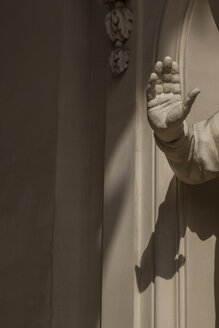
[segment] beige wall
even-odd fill
[[[56,328],[63,327],[69,328],[74,327],[100,327],[101,298],[102,246],[103,185],[105,117],[105,105],[106,89],[105,85],[107,64],[107,40],[103,24],[104,8],[93,1],[76,1],[66,0],[64,11],[63,40],[62,50],[60,99],[58,133],[58,142],[55,209],[54,244],[53,288],[52,303],[52,327]]]
[[[107,40],[103,26],[104,8],[90,1],[68,1],[54,0],[22,1],[2,0],[0,6],[0,37],[1,41],[0,61],[1,81],[0,94],[1,108],[0,131],[0,148],[1,152],[0,169],[0,326],[5,328],[58,327],[98,327],[100,309],[101,263],[101,232],[103,180],[105,96],[104,91],[107,57]]]
[[[51,272],[52,248],[52,233],[54,210],[54,191],[58,103],[61,29],[62,13],[62,1],[8,1],[1,1],[0,8],[0,40],[1,45],[0,56],[0,96],[1,108],[0,133],[0,226],[0,326],[13,328],[22,327],[49,327],[50,317]]]
[[[116,80],[112,79],[107,67],[107,58],[111,49],[103,25],[105,8],[94,1],[68,0],[21,1],[3,0],[0,6],[0,38],[1,42],[0,61],[0,100],[1,104],[0,139],[0,326],[7,328],[61,328],[112,328],[177,328],[214,328],[215,316],[218,311],[218,301],[215,308],[215,296],[218,297],[216,274],[218,270],[217,257],[214,252],[218,210],[217,199],[217,181],[201,187],[179,186],[163,155],[155,148],[152,132],[147,122],[145,112],[145,87],[154,61],[168,55],[180,60],[184,86],[186,90],[199,81],[207,96],[203,93],[196,104],[200,109],[192,113],[191,122],[199,120],[213,112],[205,106],[213,98],[216,106],[217,81],[214,69],[218,51],[217,30],[207,0],[199,0],[196,7],[191,7],[196,1],[173,0],[152,2],[148,0],[128,1],[134,13],[133,33],[127,44],[131,52],[128,71]],[[210,75],[211,80],[215,79],[213,89],[205,77],[207,73],[204,62],[210,48],[216,51],[211,52]],[[142,264],[141,284],[137,281],[135,266]],[[181,255],[187,256],[185,262],[177,262]],[[210,227],[205,223],[210,212]],[[181,25],[183,16],[188,20]],[[201,20],[203,29],[198,28]]]

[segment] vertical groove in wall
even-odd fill
[[[135,264],[140,262],[141,231],[142,213],[142,194],[144,194],[145,183],[142,178],[142,165],[143,157],[142,153],[143,149],[143,114],[144,109],[142,93],[143,77],[143,70],[142,72],[143,61],[143,0],[138,0],[136,6],[136,13],[135,17],[136,25],[136,134],[135,157],[135,196],[134,215],[135,219],[134,258]],[[135,278],[134,289],[134,317],[133,328],[140,328],[141,324],[141,295],[138,290],[137,284]]]
[[[179,274],[180,276],[179,269],[179,263],[177,263],[176,266],[176,304],[176,327],[179,328],[180,328],[180,287],[180,279]],[[177,215],[176,236],[176,249],[177,253],[176,258],[178,262],[179,260],[179,256],[180,252],[177,248],[178,247],[178,243],[180,243],[179,239],[180,233],[179,222],[180,224],[179,211],[179,191],[178,189],[179,187],[177,178],[175,178],[176,186],[176,209]]]
[[[157,212],[157,169],[156,165],[157,159],[157,147],[154,138],[154,134],[152,131],[152,198],[152,221],[153,231],[151,232],[155,233],[155,227],[158,213]],[[157,326],[157,319],[156,321],[157,315],[157,295],[158,291],[156,287],[156,252],[155,239],[154,237],[153,252],[154,252],[153,257],[153,277],[154,277],[152,293],[152,328],[156,328]],[[155,61],[156,61],[161,58],[158,58],[158,53],[160,37],[163,21],[164,23],[164,17],[167,9],[168,1],[170,0],[164,0],[163,5],[162,11],[157,32],[155,45],[154,54]]]
[[[184,265],[181,269],[178,264],[177,277],[177,328],[186,328],[186,285],[185,274],[186,270]],[[184,222],[185,219],[182,214],[182,204],[181,199],[182,195],[180,191],[180,186],[181,188],[180,182],[176,178],[177,208],[177,221],[178,232],[177,230],[178,248],[179,246],[177,257],[178,261],[180,255],[185,257],[185,249],[186,239],[185,241],[186,235],[181,241],[180,238]],[[181,49],[184,49],[184,46],[182,46],[182,40],[184,44],[184,31],[186,23],[189,3],[187,3],[184,16],[182,20],[182,23],[180,28],[178,41],[177,46],[177,50],[176,57],[178,62],[180,66],[181,73],[181,84],[182,96],[184,99],[185,91],[185,85],[184,81],[185,81],[184,75],[185,59],[185,52],[181,53]]]
[[[177,318],[178,322],[178,327],[181,328],[186,328],[186,269],[184,264],[182,267],[178,267],[178,289],[177,287],[178,293],[177,310],[178,314]],[[182,238],[183,233],[185,226],[185,218],[183,214],[183,196],[182,187],[181,183],[177,180],[177,208],[178,216],[177,214],[178,220],[178,233],[179,243],[178,260],[180,255],[181,256],[186,257],[186,237]]]
[[[185,98],[185,88],[186,90],[185,81],[186,55],[187,43],[192,20],[193,16],[198,0],[193,0],[188,2],[186,8],[184,17],[179,36],[177,48],[177,57],[179,64],[180,68],[180,72],[182,91],[182,97]],[[186,190],[181,183],[177,180],[177,195],[178,229],[178,239],[181,235],[181,240],[179,240],[179,247],[178,256],[181,255],[186,258],[186,233],[185,229],[186,225],[185,211],[184,207],[185,201],[184,199]],[[187,309],[186,280],[186,265],[183,265],[178,271],[178,311],[178,328],[187,328]]]
[[[198,0],[192,0],[188,3],[182,26],[181,32],[181,36],[179,39],[178,47],[178,51],[177,55],[179,63],[180,69],[180,74],[182,89],[182,96],[185,97],[185,75],[186,59],[186,55],[187,43],[192,20],[195,9],[198,2]]]
[[[184,77],[186,61],[186,45],[193,14],[198,0],[188,0],[179,2],[180,9],[182,13],[182,21],[177,25],[179,29],[176,36],[176,52],[172,53],[173,57],[175,54],[179,63],[181,76],[182,90],[182,95],[184,98],[185,90],[185,75]],[[184,264],[181,268],[177,263],[176,274],[174,285],[176,289],[175,294],[176,309],[175,312],[176,317],[175,320],[175,326],[178,328],[186,328],[187,324],[186,303],[186,268]],[[175,200],[176,204],[177,228],[176,226],[176,241],[177,257],[180,261],[181,256],[186,256],[186,239],[180,237],[184,235],[185,225],[185,218],[183,214],[184,196],[184,192],[180,183],[177,181],[175,187],[176,196]],[[160,40],[159,35],[162,34],[162,24],[166,23],[166,19],[172,14],[174,15],[173,9],[175,5],[174,1],[170,0],[166,0],[159,29],[157,44],[157,49],[159,49]],[[155,225],[157,216],[156,185],[158,183],[156,173],[156,149],[154,144],[153,169],[154,167],[153,181],[154,179],[153,202],[154,213],[153,216],[153,224]],[[159,298],[159,292],[156,288],[156,283],[154,289],[154,311],[153,315],[154,319],[153,328],[157,326],[156,319],[156,305],[157,307],[156,294]],[[165,32],[169,31],[166,27]],[[156,248],[155,251],[155,258],[156,256]],[[160,55],[162,56],[162,50]],[[156,54],[155,58],[157,58]]]
[[[155,231],[156,217],[156,166],[155,168],[156,162],[156,148],[154,138],[152,134],[152,187],[151,185],[152,191],[152,225],[153,229],[152,233],[156,232]],[[152,309],[151,317],[152,319],[151,323],[151,328],[155,328],[156,320],[155,298],[155,293],[156,295],[155,288],[155,282],[154,280],[152,287],[152,305],[151,309]],[[155,242],[154,240],[153,249],[153,253],[154,251],[153,258],[153,277],[155,277],[155,255],[156,257],[155,250]]]
[[[91,40],[90,63],[91,70],[90,73],[90,98],[89,96],[91,107],[96,105],[95,101],[96,93],[97,83],[95,83],[95,79],[99,78],[98,71],[100,65],[102,65],[98,63],[98,55],[101,61],[103,57],[105,63],[105,55],[107,54],[107,50],[104,43],[103,48],[104,56],[99,52],[97,56],[97,39],[99,43],[102,32],[105,39],[105,31],[101,32],[102,30],[102,25],[98,24],[97,26],[99,12],[96,10],[100,8],[100,6],[95,0],[91,5]],[[102,328],[102,286],[103,264],[103,198],[102,203],[100,211],[101,218],[99,222],[99,227],[97,234],[98,251],[99,265],[98,271],[99,277],[99,287],[97,302],[98,303],[96,306],[98,309],[96,320],[93,324],[97,328]],[[96,113],[94,108],[90,112],[90,149],[92,149],[90,156],[90,161],[91,165],[90,170],[90,190],[91,200],[90,211],[91,215],[96,216],[95,208],[96,204],[95,200],[92,199],[96,191],[94,186],[98,183],[95,179],[95,156],[97,155],[93,149],[93,142],[97,143],[98,141],[95,136],[96,122]],[[104,193],[104,164],[105,142],[105,134],[106,133],[102,132],[102,137],[103,139],[101,153],[103,157],[101,169],[101,182],[102,196]],[[104,105],[102,109],[103,112],[102,117],[102,128],[105,132],[105,119],[106,97],[106,93],[104,96]],[[101,80],[102,85],[106,85],[107,71],[103,74],[104,78]],[[88,226],[88,231],[92,231],[93,220],[90,220]],[[89,309],[90,301],[87,303],[89,316],[91,317],[92,311]],[[91,243],[89,240],[88,245],[88,254]],[[98,117],[100,114],[98,111]],[[90,263],[90,266],[94,265]]]
[[[54,326],[53,321],[53,299],[54,277],[54,242],[55,226],[56,210],[55,212],[56,206],[56,196],[57,180],[58,152],[58,148],[59,126],[59,112],[61,104],[62,87],[62,64],[63,60],[64,32],[64,18],[65,0],[63,0],[61,7],[62,12],[62,16],[60,24],[61,25],[60,30],[60,54],[59,75],[59,86],[58,105],[57,114],[56,135],[56,151],[54,169],[54,186],[53,207],[53,217],[52,230],[51,251],[51,275],[50,296],[50,305],[49,324],[49,328],[51,328]]]

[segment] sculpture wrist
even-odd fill
[[[188,125],[186,121],[184,121],[182,126],[182,130],[180,136],[179,134],[177,138],[170,140],[172,141],[166,141],[162,139],[155,133],[154,134],[155,140],[157,145],[166,155],[168,158],[168,155],[172,154],[173,155],[174,153],[174,157],[178,155],[178,151],[180,151],[183,146],[184,150],[185,148],[189,147],[189,141],[191,137],[191,133],[189,129]]]
[[[156,136],[160,141],[162,143],[172,143],[178,140],[185,134],[185,129],[187,132],[187,125],[185,121],[184,122],[172,128],[170,127],[164,130],[155,130],[154,132]]]

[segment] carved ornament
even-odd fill
[[[122,42],[124,42],[129,39],[132,29],[133,15],[130,9],[124,6],[123,6],[112,9],[106,16],[105,21],[106,30],[109,37],[112,42],[116,42],[118,40]]]
[[[117,77],[119,75],[123,72],[128,68],[130,50],[124,47],[125,42],[129,39],[132,31],[133,15],[132,11],[126,5],[126,1],[102,0],[101,2],[108,4],[110,10],[105,18],[105,23],[106,31],[110,40],[114,43],[114,48],[111,52],[109,60],[109,66],[113,76]]]
[[[129,61],[129,51],[128,49],[116,48],[111,51],[111,52],[109,60],[109,65],[112,72],[114,76],[118,76],[119,75],[127,69]]]

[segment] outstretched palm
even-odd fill
[[[147,96],[148,120],[155,133],[162,141],[169,142],[176,140],[181,134],[183,130],[183,122],[191,110],[192,105],[200,91],[197,88],[190,91],[186,98],[182,102],[180,81],[178,64],[169,57],[165,57],[163,62],[157,62],[155,66],[155,72],[151,74],[151,75],[147,89]]]

